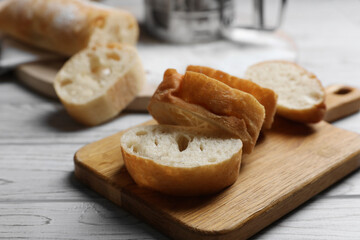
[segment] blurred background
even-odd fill
[[[353,71],[360,63],[358,42],[360,38],[360,17],[358,13],[360,9],[360,2],[355,0],[341,1],[331,0],[305,1],[289,0],[200,0],[124,0],[120,1],[110,0],[97,1],[95,2],[128,10],[135,15],[141,27],[141,33],[137,48],[146,68],[148,84],[157,85],[161,80],[163,71],[170,67],[183,71],[188,64],[206,65],[240,77],[248,66],[257,62],[270,59],[283,59],[297,62],[314,73],[322,80],[329,84],[342,82],[357,82],[360,77],[360,73]],[[32,49],[24,51],[25,47],[16,48],[9,38],[4,38],[2,45],[2,52],[0,60],[0,70],[14,69],[22,63],[47,59],[54,59],[59,58],[47,52],[37,53]],[[62,65],[56,64],[57,69]]]
[[[52,89],[52,82],[39,82],[53,77],[65,61],[63,57],[26,46],[7,37],[3,37],[1,44],[0,73],[0,137],[0,238],[14,239],[167,239],[161,233],[86,187],[74,178],[74,153],[83,146],[150,119],[150,115],[146,113],[123,113],[112,121],[90,128],[75,122],[66,112]],[[161,81],[164,69],[175,68],[182,73],[189,64],[207,65],[241,77],[248,66],[256,62],[269,59],[282,59],[294,61],[317,75],[325,87],[335,83],[360,87],[360,0],[289,0],[285,1],[267,0],[262,2],[254,0],[210,1],[210,6],[205,1],[177,0],[160,1],[128,0],[106,0],[95,2],[129,10],[135,15],[141,25],[141,33],[137,48],[146,70],[148,83],[154,88]],[[257,235],[255,239],[360,239],[359,225],[360,221],[360,171],[354,173],[273,224]],[[332,124],[344,129],[359,133],[360,114],[358,113]],[[261,19],[259,8],[264,14]]]

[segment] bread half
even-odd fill
[[[200,73],[204,74],[209,77],[213,78],[222,82],[231,87],[248,93],[254,96],[259,102],[259,103],[263,105],[265,109],[265,119],[263,124],[263,128],[270,129],[274,120],[275,112],[276,114],[277,95],[274,91],[268,88],[264,88],[257,84],[253,82],[246,79],[242,79],[228,74],[224,72],[207,67],[203,66],[195,66],[191,65],[187,67],[187,71],[191,71]]]
[[[108,7],[102,4],[96,4],[90,1],[76,0],[7,0],[0,3],[0,31],[26,43],[65,55],[70,56],[85,48],[94,44],[101,44],[113,42],[117,42],[136,45],[138,39],[139,29],[137,21],[131,13],[120,9]]]
[[[57,94],[64,105],[67,111],[73,118],[82,123],[88,125],[96,125],[107,121],[118,115],[135,97],[141,89],[145,80],[145,74],[139,57],[135,48],[131,46],[114,43],[105,45],[98,45],[84,49],[69,59],[58,73],[55,79],[54,86]]]
[[[165,124],[189,126],[194,126],[209,130],[213,130],[219,132],[225,132],[242,140],[244,147],[244,153],[251,153],[255,145],[265,117],[265,111],[263,106],[251,95],[242,91],[233,88],[219,81],[209,77],[203,74],[189,71],[183,76],[173,69],[168,69],[164,74],[164,79],[152,97],[149,104],[148,109],[151,115],[161,124]]]
[[[127,169],[131,176],[138,185],[158,191],[167,194],[181,196],[195,196],[215,193],[234,183],[238,177],[240,168],[242,152],[242,143],[239,139],[229,138],[215,134],[206,130],[202,130],[197,128],[165,125],[151,125],[149,126],[141,126],[133,128],[124,133],[121,138],[121,146],[123,158]]]
[[[295,63],[283,61],[265,61],[249,67],[246,72],[245,77],[262,86],[273,90],[278,94],[277,113],[282,116],[291,120],[306,123],[315,123],[322,120],[326,112],[325,99],[325,94],[324,89],[317,77]]]

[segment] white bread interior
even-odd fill
[[[138,55],[136,49],[132,46],[113,43],[105,45],[98,45],[84,49],[69,59],[58,73],[55,80],[54,85],[56,92],[70,115],[80,122],[87,125],[96,125],[107,121],[119,114],[135,97],[141,89],[145,80],[145,73]]]
[[[269,88],[276,92],[278,94],[277,113],[282,116],[295,121],[307,123],[315,123],[320,121],[324,116],[326,108],[324,103],[325,97],[324,89],[317,77],[313,74],[292,62],[280,61],[266,61],[250,66],[245,73],[245,78],[249,79],[254,82],[264,87]]]
[[[121,138],[121,145],[123,157],[127,170],[138,185],[168,194],[173,195],[189,196],[209,194],[217,192],[235,182],[238,176],[240,167],[242,151],[242,144],[241,140],[220,135],[210,131],[202,130],[192,127],[187,127],[167,125],[151,125],[149,126],[139,126],[126,131]]]

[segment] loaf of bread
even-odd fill
[[[291,120],[306,123],[315,123],[322,120],[326,112],[325,99],[325,94],[324,89],[317,77],[303,68],[294,63],[285,61],[266,61],[250,66],[245,73],[246,78],[264,87],[272,89],[278,94],[277,113],[282,116]]]
[[[180,196],[194,196],[215,193],[234,183],[238,178],[242,155],[242,143],[239,139],[229,138],[196,128],[165,125],[152,125],[148,126],[141,126],[133,128],[124,133],[121,138],[121,146],[123,158],[127,169],[132,178],[138,185],[168,194]]]
[[[88,125],[96,125],[107,121],[119,114],[135,97],[141,89],[145,80],[145,73],[138,55],[136,49],[129,45],[124,45],[118,43],[98,45],[84,49],[69,59],[55,77],[54,87],[58,96],[64,105],[68,113],[79,122]]]
[[[263,124],[263,128],[270,129],[274,120],[275,112],[276,114],[277,95],[274,91],[268,88],[264,88],[257,84],[251,81],[232,76],[224,72],[207,67],[203,66],[195,66],[191,65],[187,67],[187,71],[191,71],[205,74],[209,77],[213,78],[222,82],[233,88],[246,92],[252,95],[264,106],[265,110],[265,119]]]
[[[76,53],[85,47],[96,44],[105,44],[111,42],[117,42],[129,44],[135,44],[138,38],[139,30],[137,22],[133,15],[123,10],[103,6],[99,4],[78,0],[6,0],[0,4],[0,31],[22,41],[34,46],[70,56]]]
[[[161,124],[179,125],[188,126],[195,126],[199,128],[221,132],[226,132],[242,140],[244,153],[251,153],[255,145],[264,121],[265,113],[264,107],[251,95],[242,91],[233,88],[219,81],[209,77],[203,74],[189,71],[183,76],[173,69],[168,69],[164,74],[164,79],[155,92],[150,101],[148,108],[151,115]]]

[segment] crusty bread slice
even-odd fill
[[[187,71],[191,71],[205,74],[209,77],[213,78],[222,82],[233,88],[246,92],[252,95],[264,106],[265,110],[265,119],[263,124],[263,128],[270,129],[272,125],[276,111],[277,95],[274,91],[268,88],[264,88],[257,84],[253,82],[246,79],[242,79],[228,74],[219,70],[216,70],[212,68],[203,66],[197,66],[191,65],[187,67]]]
[[[141,186],[172,195],[183,196],[191,196],[209,194],[217,192],[232,184],[237,180],[241,163],[242,149],[242,142],[238,139],[218,135],[213,132],[191,127],[187,127],[166,125],[148,125],[135,127],[125,132],[121,138],[121,146],[123,158],[128,171],[136,183]]]
[[[69,59],[58,73],[55,80],[54,85],[56,92],[70,115],[80,122],[87,125],[96,125],[109,120],[119,114],[135,97],[141,89],[145,80],[145,74],[135,47],[114,43],[103,46],[98,45],[84,49]]]
[[[168,69],[164,74],[164,79],[152,97],[148,109],[151,115],[161,124],[169,124],[201,127],[210,130],[224,131],[241,139],[244,145],[244,153],[251,153],[255,145],[265,117],[265,111],[263,106],[251,95],[242,91],[233,88],[219,81],[200,73],[192,72],[186,72],[185,77],[173,69]]]
[[[315,123],[321,121],[325,115],[326,107],[324,102],[325,98],[325,94],[324,89],[317,77],[303,68],[294,63],[285,61],[265,61],[249,67],[245,74],[246,78],[262,86],[274,90],[278,95],[277,113],[284,117],[295,121],[307,123]]]

